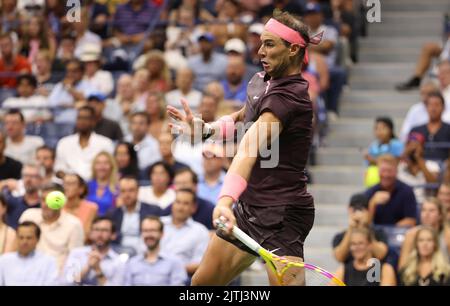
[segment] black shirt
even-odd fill
[[[450,142],[450,125],[443,122],[441,127],[435,134],[431,134],[428,129],[427,124],[415,127],[410,132],[417,132],[425,136],[425,144],[432,143],[446,142]],[[424,158],[427,160],[438,160],[442,161],[447,159],[449,156],[449,148],[424,148]]]
[[[0,164],[0,180],[9,179],[20,179],[21,177],[21,173],[22,165],[20,162],[6,156],[4,161],[3,164]]]
[[[439,280],[438,282],[434,279],[432,274],[430,274],[426,277],[425,278],[419,277],[417,277],[415,281],[411,284],[407,285],[403,282],[403,278],[404,270],[403,270],[399,272],[400,276],[400,286],[450,286],[450,276],[445,277],[444,275],[440,275]]]
[[[271,148],[264,152],[258,152],[258,157],[251,173],[247,188],[240,198],[246,204],[254,206],[274,206],[290,204],[300,205],[304,207],[313,207],[313,198],[307,191],[306,186],[307,179],[305,169],[312,140],[312,119],[313,115],[312,104],[308,94],[308,82],[299,74],[289,76],[273,80],[264,72],[258,72],[251,80],[248,85],[245,115],[245,128],[249,127],[250,123],[257,121],[261,114],[265,112],[271,112],[280,120],[283,129],[277,140],[273,142]],[[261,157],[260,153],[264,153],[267,157]],[[238,130],[238,134],[243,133]]]
[[[346,263],[344,267],[344,283],[348,286],[379,286],[379,282],[370,282],[367,278],[367,274],[371,268],[368,268],[364,270],[357,270],[354,266],[353,261],[349,261],[351,262]]]
[[[123,136],[123,134],[119,124],[116,122],[109,119],[103,118],[97,123],[97,124],[95,128],[96,133],[109,138],[113,141],[118,141],[122,140]]]
[[[14,197],[8,192],[3,192],[5,197],[8,209],[6,216],[6,224],[12,228],[17,229],[18,223],[20,218],[24,211],[30,208],[40,208],[40,202],[35,203],[27,204],[23,196],[21,197]]]

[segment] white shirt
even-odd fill
[[[185,95],[178,89],[170,91],[166,94],[165,98],[168,104],[178,109],[182,109],[181,99],[183,98],[187,100],[188,104],[192,111],[197,112],[199,106],[201,102],[202,95],[200,91],[193,89],[186,95]]]
[[[415,176],[410,173],[407,169],[407,163],[401,162],[398,167],[398,171],[397,178],[404,183],[412,187],[413,187],[415,196],[418,203],[422,203],[425,199],[426,194],[425,193],[425,188],[414,188],[415,186],[422,185],[426,184],[426,179],[424,173],[421,171]],[[436,161],[427,160],[425,163],[426,168],[433,173],[439,173],[440,169],[439,165]]]
[[[13,143],[10,138],[6,138],[6,144],[5,155],[18,161],[24,164],[36,161],[35,157],[36,149],[44,145],[44,142],[42,138],[38,136],[32,136],[26,135],[21,143]]]
[[[89,139],[88,144],[85,148],[81,148],[79,141],[79,133],[64,137],[58,142],[56,152],[55,171],[74,172],[80,175],[86,181],[90,180],[92,176],[91,169],[93,160],[97,154],[103,151],[113,154],[114,148],[112,141],[108,138],[98,134],[92,133]]]
[[[139,201],[144,203],[156,205],[164,209],[174,202],[176,196],[175,191],[171,189],[167,189],[165,193],[160,197],[156,197],[156,196],[153,191],[153,187],[151,186],[143,186],[139,188],[138,198],[138,202]]]
[[[199,143],[192,145],[186,141],[182,141],[184,137],[180,137],[181,140],[175,140],[175,148],[173,154],[174,158],[178,161],[187,165],[199,176],[202,177],[204,172],[203,167],[203,157],[202,153],[203,147],[203,143]]]
[[[106,95],[110,95],[114,88],[114,83],[112,75],[109,71],[100,70],[95,73],[93,77],[89,78],[85,75],[84,80],[86,81],[94,88],[98,91]]]
[[[159,144],[157,140],[153,137],[147,134],[144,139],[140,142],[134,146],[135,149],[138,155],[139,170],[145,170],[149,166],[158,161],[161,160],[161,156],[159,148]],[[133,139],[132,135],[128,135],[125,140],[133,144]]]
[[[5,100],[2,105],[2,108],[19,108],[23,114],[27,122],[35,121],[38,119],[48,119],[52,117],[51,112],[47,109],[48,105],[48,102],[46,97],[39,95],[34,95],[28,98],[24,97],[12,97]]]
[[[0,257],[0,286],[41,286],[46,285],[48,286],[56,284],[57,280],[58,271],[55,259],[38,251],[34,251],[26,257],[20,256],[17,252],[7,253],[1,256]]]
[[[206,227],[190,218],[186,222],[184,225],[178,228],[173,224],[171,215],[160,218],[164,225],[164,234],[161,240],[161,252],[165,254],[169,254],[177,257],[186,265],[200,262],[206,250],[209,240],[209,233]]]

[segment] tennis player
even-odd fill
[[[218,202],[213,213],[213,221],[220,217],[226,224],[226,229],[219,229],[211,240],[199,268],[193,276],[191,285],[226,285],[252,264],[258,255],[231,236],[231,229],[236,225],[265,248],[294,261],[303,261],[304,256],[303,249],[304,242],[314,223],[314,205],[312,196],[307,192],[305,169],[312,139],[312,128],[313,108],[308,93],[308,83],[301,76],[302,65],[308,65],[307,47],[309,43],[319,44],[321,35],[310,38],[307,27],[300,20],[286,12],[277,12],[266,24],[265,29],[261,36],[262,44],[259,53],[264,71],[255,74],[248,84],[246,106],[239,111],[221,118],[211,126],[205,124],[203,130],[205,138],[215,133],[219,133],[226,138],[234,137],[234,126],[237,122],[252,123],[240,142],[238,150],[226,175]],[[251,149],[256,144],[261,148],[278,141],[278,152],[272,152],[278,160],[276,167],[264,167],[262,154],[252,154]],[[168,113],[174,119],[192,124],[195,119],[186,102],[182,101],[186,115],[169,106]],[[282,282],[288,285],[301,285],[303,281],[301,271],[293,271],[289,279]],[[272,271],[267,269],[270,285],[280,285]]]

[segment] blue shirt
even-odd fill
[[[399,221],[405,218],[412,218],[416,219],[416,212],[417,204],[414,193],[412,188],[399,180],[397,180],[393,191],[390,195],[389,201],[385,204],[376,205],[375,217],[374,215],[373,223],[377,225],[395,225]],[[378,191],[383,190],[379,183],[366,191],[366,195],[369,199]]]
[[[190,69],[194,72],[195,78],[193,87],[198,90],[202,91],[207,84],[214,81],[218,81],[222,79],[226,72],[227,62],[227,57],[223,54],[213,52],[209,61],[205,63],[201,54],[192,56],[188,58],[188,65]]]
[[[124,284],[128,286],[180,286],[184,285],[187,278],[187,274],[182,262],[173,258],[160,254],[155,262],[151,263],[145,259],[144,255],[138,255],[130,259],[125,268],[125,280]]]
[[[372,142],[370,146],[369,145],[369,150],[368,152],[371,157],[376,158],[384,154],[390,154],[395,156],[396,157],[400,157],[403,152],[404,148],[404,146],[402,142],[397,139],[391,139],[391,141],[387,144],[380,144],[378,140]]]
[[[84,247],[77,248],[71,251],[66,261],[64,268],[64,273],[65,279],[61,280],[66,284],[96,285],[98,285],[96,274],[92,269],[83,279],[79,279],[81,271],[88,263],[89,255],[92,250],[92,246],[86,246]],[[110,248],[109,250],[100,262],[100,268],[106,279],[105,285],[119,286],[123,284],[123,277],[125,262],[118,254]]]
[[[114,27],[119,30],[122,34],[131,35],[143,33],[148,29],[151,22],[153,18],[156,18],[155,13],[157,11],[155,7],[148,2],[150,1],[145,1],[141,9],[137,11],[133,10],[133,9],[130,3],[118,6],[116,13],[114,17]]]
[[[229,84],[225,79],[223,82],[222,80],[222,85],[224,89],[224,99],[227,100],[235,100],[241,102],[243,105],[246,101],[247,97],[247,86],[248,82],[244,80],[237,89],[236,91],[232,91]]]
[[[29,205],[26,203],[23,196],[19,197],[14,197],[8,192],[4,192],[5,199],[7,204],[8,208],[6,216],[6,224],[14,229],[17,229],[20,217],[24,211],[30,208],[40,208],[40,202]]]
[[[199,179],[198,190],[198,196],[214,204],[214,206],[217,202],[223,183],[225,176],[225,172],[222,172],[217,183],[214,185],[208,185],[203,177]]]
[[[101,197],[97,196],[97,192],[98,184],[96,180],[92,180],[88,182],[88,194],[86,198],[89,201],[93,202],[97,204],[99,208],[98,213],[99,217],[105,215],[108,211],[110,209],[115,205],[115,201],[117,196],[117,194],[112,192],[109,187],[105,188],[105,189]]]
[[[0,286],[45,286],[56,285],[58,272],[57,265],[55,259],[40,252],[35,251],[25,257],[19,255],[18,252],[8,253],[0,256]]]

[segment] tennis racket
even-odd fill
[[[232,232],[234,237],[240,241],[253,251],[259,254],[269,268],[273,271],[277,278],[280,285],[284,285],[291,277],[298,277],[299,273],[304,276],[304,284],[308,286],[345,286],[345,284],[339,279],[329,272],[315,265],[307,263],[293,261],[275,254],[262,247],[253,239],[236,226],[234,226]],[[225,228],[226,226],[221,220],[217,220],[216,223],[219,228]]]

